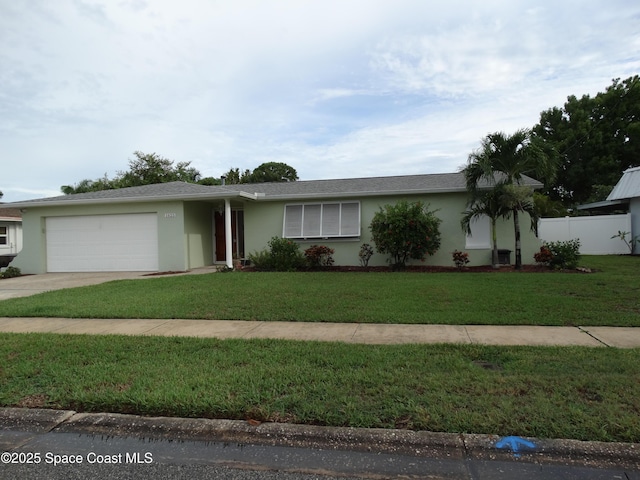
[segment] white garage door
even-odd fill
[[[52,272],[129,271],[158,271],[158,249],[157,214],[148,214],[98,215],[88,216],[52,217],[46,218],[46,235],[47,271]]]

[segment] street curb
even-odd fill
[[[266,423],[254,424],[247,421],[193,418],[155,417],[109,413],[80,413],[64,410],[12,408],[0,408],[0,429],[41,433],[53,432],[184,441],[202,441],[227,443],[273,445],[292,447],[375,452],[434,458],[516,461],[532,463],[624,468],[640,471],[640,444],[579,441],[575,440],[525,438],[478,434],[457,434],[391,429],[374,429],[343,427],[331,427],[278,423]]]
[[[50,431],[72,418],[77,413],[73,411],[41,409],[15,408],[0,408],[0,429],[15,431],[26,431],[36,433],[45,433]]]

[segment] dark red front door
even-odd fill
[[[232,210],[231,215],[232,245],[233,256],[239,258],[244,258],[244,233],[243,210]],[[226,240],[225,233],[225,228],[224,213],[215,212],[214,216],[215,230],[215,241],[216,251],[215,256],[216,261],[221,262],[226,261],[226,249],[225,244]]]

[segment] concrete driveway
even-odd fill
[[[0,300],[28,296],[48,291],[90,285],[94,285],[114,280],[138,278],[151,278],[143,276],[151,272],[84,272],[80,273],[49,273],[37,275],[28,275],[6,279],[0,279]]]
[[[0,279],[0,300],[28,296],[48,291],[98,284],[120,279],[143,279],[158,278],[159,272],[76,272],[74,273],[50,273],[35,275],[25,275],[20,277],[5,279]],[[217,266],[207,266],[184,272],[176,273],[172,272],[170,276],[213,273],[217,270]]]

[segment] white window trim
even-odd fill
[[[359,201],[329,201],[325,202],[303,203],[297,203],[285,204],[284,209],[284,213],[282,233],[282,238],[286,238],[302,240],[309,239],[340,239],[359,238],[361,234],[361,205]],[[325,234],[322,230],[324,210],[324,205],[339,205],[338,224],[338,234]],[[305,235],[304,229],[305,211],[305,207],[316,207],[321,206],[320,213],[320,235]],[[301,231],[301,235],[287,235],[287,207],[302,207],[302,215],[300,227]],[[357,205],[357,233],[342,233],[343,223],[343,205],[353,205]]]

